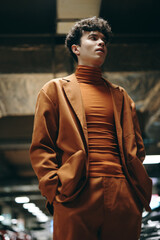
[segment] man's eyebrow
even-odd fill
[[[97,38],[98,34],[96,33],[91,33],[87,36],[89,37],[92,36],[96,36]],[[105,36],[103,36],[100,38],[104,41],[107,41]]]
[[[98,34],[96,33],[90,33],[89,36],[98,36]]]

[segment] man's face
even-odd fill
[[[82,36],[81,38],[80,45],[81,46],[77,45],[77,50],[76,54],[78,59],[78,64],[80,65],[84,65],[96,67],[100,67],[104,62],[106,57],[107,51],[105,36],[100,32],[96,31],[87,32],[89,31],[84,31]]]

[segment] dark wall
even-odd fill
[[[55,28],[54,23],[55,23],[56,13],[56,0],[3,0],[1,1],[0,2],[0,34],[32,34],[53,33]]]
[[[100,12],[100,16],[106,19],[108,19],[112,27],[114,33],[123,34],[160,34],[160,29],[159,25],[160,21],[160,16],[159,12],[160,8],[160,1],[158,0],[120,0],[122,1],[116,0],[102,0],[101,10]]]

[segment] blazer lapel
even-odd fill
[[[83,103],[80,88],[76,78],[75,73],[64,78],[62,79],[66,81],[63,85],[63,88],[68,99],[77,117],[78,118],[83,130],[86,141],[88,144],[87,127],[86,120]]]
[[[123,101],[123,95],[119,89],[119,86],[112,84],[106,80],[104,79],[107,85],[109,86],[111,93],[113,104],[115,118],[115,122],[117,120],[120,124],[121,120],[121,116]]]
[[[117,114],[117,115],[119,123],[121,122],[121,114],[122,110],[123,98],[123,93],[122,95],[120,91],[116,91],[118,90],[114,88],[112,89],[111,90],[112,98],[114,109],[114,114],[116,110]]]
[[[65,92],[66,96],[72,107],[77,117],[78,118],[83,130],[86,142],[87,143],[88,143],[88,139],[87,128],[86,120],[83,103],[80,88],[76,78],[75,73],[64,78],[62,79],[66,81],[65,82],[63,85],[63,88]],[[112,84],[105,79],[104,80],[109,87],[111,92],[113,103],[114,112],[116,128],[117,129],[117,133],[120,133],[121,129],[120,125],[121,119],[121,115],[123,100],[123,95],[120,90],[119,92],[119,87],[113,84]]]

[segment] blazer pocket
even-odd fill
[[[86,154],[81,150],[79,150],[68,158],[68,160],[58,169],[57,174],[59,179],[58,190],[58,196],[59,194],[64,197],[63,198],[72,196],[74,194],[77,192],[83,183],[86,175]]]
[[[143,165],[139,159],[137,158],[139,157],[136,157],[131,160],[127,162],[127,165],[128,171],[132,180],[132,184],[133,184],[139,198],[143,201],[144,198],[149,204],[149,203],[151,199],[152,191],[152,181],[149,177]]]

